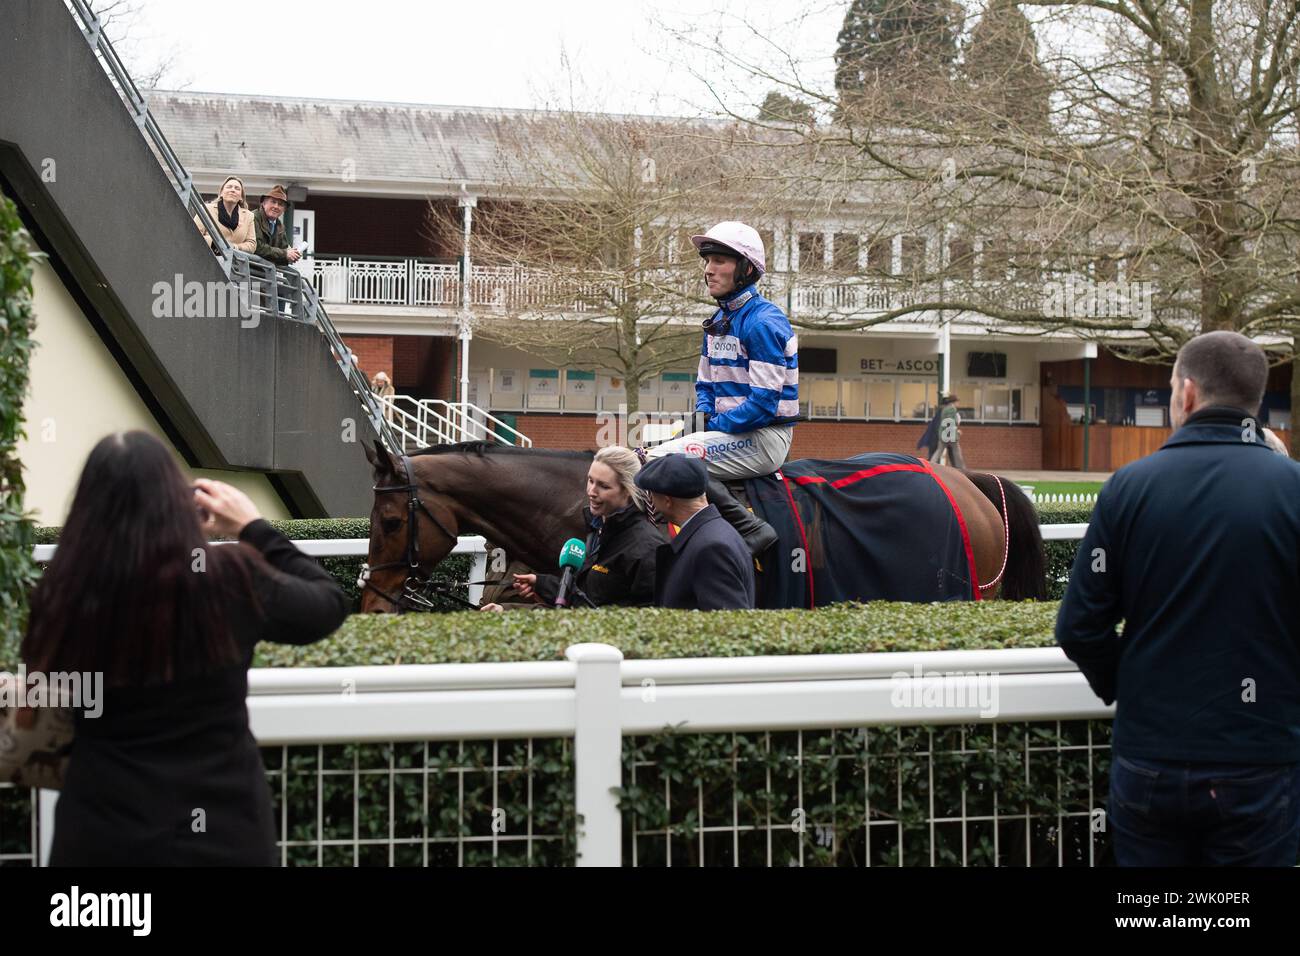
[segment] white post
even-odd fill
[[[38,789],[37,793],[38,797],[38,845],[37,850],[38,856],[37,865],[41,867],[48,867],[53,843],[55,820],[55,809],[59,796],[59,790]]]
[[[951,394],[951,369],[952,361],[950,331],[950,324],[941,312],[939,336],[939,350],[942,357],[942,377],[941,390],[943,394]]]
[[[616,867],[621,865],[622,820],[612,788],[621,787],[621,650],[599,643],[582,643],[566,648],[566,658],[577,665],[574,757],[575,761],[575,811],[581,819],[577,841],[578,857],[577,865],[583,867]]]
[[[460,393],[461,401],[461,423],[462,438],[469,439],[469,344],[472,337],[471,326],[471,268],[470,243],[472,224],[472,211],[476,206],[476,197],[466,196],[460,197],[459,204],[463,211],[463,256],[462,309],[458,324],[461,347]]]
[[[470,575],[470,582],[481,582],[486,579],[488,567],[486,541],[482,548],[474,553]],[[481,604],[483,596],[484,585],[480,583],[471,583],[468,588],[468,600],[475,605]]]

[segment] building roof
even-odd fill
[[[543,121],[560,114],[528,110],[153,90],[147,104],[164,134],[200,185],[229,173],[239,174],[253,191],[274,182],[301,182],[317,191],[358,193],[458,192],[462,182],[472,193],[508,180],[499,143],[503,124]],[[728,121],[600,114],[601,119],[631,119],[678,129],[705,127],[718,132],[735,127]]]

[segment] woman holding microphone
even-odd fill
[[[644,493],[632,481],[642,466],[634,451],[620,446],[609,446],[597,452],[587,475],[584,517],[588,529],[586,557],[574,580],[575,588],[595,606],[648,606],[653,603],[656,549],[668,539],[647,517]],[[514,589],[526,600],[553,607],[559,589],[559,574],[514,574]],[[588,604],[581,596],[569,602],[576,608]],[[482,610],[503,610],[500,604],[486,604]]]

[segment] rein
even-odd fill
[[[1010,537],[1009,516],[1007,509],[1005,490],[1001,479],[998,475],[993,476],[998,485],[1002,501],[1002,518],[1004,526],[1004,551],[1001,568],[993,580],[986,584],[978,585],[980,590],[987,590],[997,585],[1002,578],[1007,566],[1009,551],[1009,541]]]
[[[371,486],[374,493],[407,493],[407,539],[405,560],[388,562],[374,566],[363,564],[358,581],[358,586],[375,593],[393,605],[399,614],[409,610],[437,611],[437,605],[430,600],[431,595],[444,597],[471,610],[479,610],[478,605],[452,592],[451,585],[440,585],[429,580],[430,572],[421,572],[420,564],[418,512],[422,511],[454,545],[458,539],[424,503],[419,496],[419,487],[413,478],[408,457],[402,454],[400,460],[406,480],[405,485]],[[393,569],[405,566],[407,572],[400,591],[396,596],[384,591],[369,579],[373,572]]]

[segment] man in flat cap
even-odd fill
[[[704,460],[687,454],[670,454],[649,460],[635,477],[635,483],[648,493],[654,508],[680,529],[674,539],[658,548],[656,558],[655,606],[701,610],[746,609],[755,607],[755,586],[752,554],[739,534],[707,500],[708,471]]]

